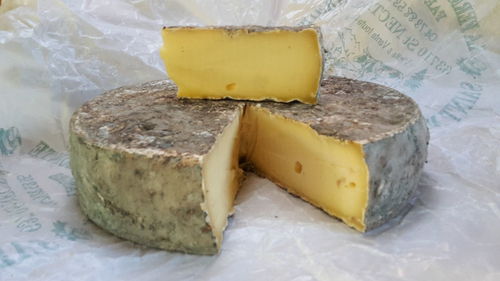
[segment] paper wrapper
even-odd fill
[[[456,280],[500,280],[500,96],[498,90],[500,78],[500,4],[495,0],[417,0],[247,1],[14,1],[4,0],[0,9],[0,280]],[[375,82],[393,87],[409,95],[419,103],[432,132],[428,160],[413,207],[406,215],[371,233],[361,234],[297,198],[293,197],[266,180],[250,174],[237,198],[235,216],[230,220],[220,254],[212,257],[187,255],[146,248],[117,238],[96,227],[81,214],[75,197],[74,182],[68,167],[67,142],[69,116],[84,102],[108,89],[167,77],[158,52],[161,45],[160,29],[164,25],[248,25],[287,25],[318,24],[322,29],[327,55],[326,73]]]

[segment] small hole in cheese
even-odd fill
[[[296,161],[295,163],[295,167],[294,168],[295,172],[300,174],[302,171],[302,164],[300,162]]]
[[[226,85],[226,90],[231,91],[235,89],[236,85],[236,83],[230,83]]]
[[[356,183],[352,182],[350,182],[348,186],[351,188],[355,188],[356,187]]]
[[[345,177],[341,177],[343,178],[339,178],[336,182],[338,188],[343,187],[345,183],[346,180]]]

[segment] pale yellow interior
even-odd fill
[[[365,231],[364,214],[367,205],[368,191],[368,171],[364,158],[364,154],[361,145],[350,141],[343,141],[330,137],[320,135],[306,124],[272,114],[267,109],[251,106],[245,111],[242,129],[242,145],[240,151],[241,155],[249,161],[264,175],[284,188],[341,220],[360,231]]]
[[[164,42],[160,54],[164,62],[169,76],[178,87],[178,96],[189,98],[210,98],[215,99],[228,97],[233,99],[260,100],[268,99],[287,102],[297,100],[307,103],[315,103],[322,69],[322,57],[317,32],[313,29],[305,29],[301,31],[279,30],[260,32],[250,32],[244,29],[229,31],[223,29],[183,28],[165,28],[162,33]]]
[[[233,203],[238,190],[242,171],[239,169],[238,162],[239,138],[241,115],[241,111],[236,119],[229,125],[224,130],[217,140],[209,153],[204,157],[202,169],[203,177],[203,188],[205,199],[205,203],[201,206],[208,214],[207,219],[212,229],[219,247],[221,244],[224,230],[227,224],[227,216],[233,212]]]
[[[266,109],[255,106],[247,106],[244,112],[240,112],[233,122],[225,128],[210,151],[203,159],[203,186],[205,198],[202,208],[208,213],[207,220],[213,230],[218,246],[221,245],[223,231],[227,224],[227,216],[232,213],[234,200],[238,190],[241,171],[238,166],[239,159],[250,162],[259,172],[291,193],[300,197],[360,231],[365,231],[364,216],[368,198],[368,169],[365,162],[362,145],[349,141],[342,141],[335,138],[320,135],[306,124],[271,113]]]

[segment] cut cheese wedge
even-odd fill
[[[198,98],[217,99],[228,98],[242,100],[270,100],[288,102],[295,100],[310,104],[316,102],[322,71],[322,58],[319,29],[311,27],[264,27],[251,26],[247,27],[165,27],[162,32],[164,44],[160,52],[165,64],[169,76],[178,86],[178,97],[187,98]]]
[[[368,195],[368,168],[365,162],[363,147],[360,143],[320,135],[307,124],[285,117],[266,108],[251,106],[245,112],[244,126],[242,132],[245,146],[241,146],[242,156],[256,168],[260,174],[270,179],[291,192],[319,207],[328,213],[341,219],[349,225],[361,231],[365,230],[363,219],[366,208]]]
[[[261,102],[209,101],[175,98],[176,88],[170,81],[157,81],[134,87],[121,88],[105,93],[84,105],[74,113],[71,121],[70,144],[71,165],[82,210],[90,219],[103,228],[121,237],[143,244],[168,250],[197,254],[215,254],[220,249],[228,217],[233,211],[233,202],[239,188],[242,175],[241,167],[253,166],[254,171],[359,231],[367,231],[375,228],[407,210],[409,199],[415,191],[426,157],[429,136],[425,120],[413,100],[389,88],[371,83],[332,77],[323,82],[319,104]]]

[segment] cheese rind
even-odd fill
[[[361,146],[368,176],[368,182],[363,186],[359,184],[364,176],[360,174],[345,180],[345,184],[354,183],[359,190],[365,188],[365,194],[359,193],[349,199],[349,203],[363,209],[361,213],[346,212],[348,206],[342,210],[338,208],[345,197],[341,192],[336,196],[341,199],[331,199],[330,207],[326,204],[317,204],[315,199],[294,188],[290,188],[290,184],[281,184],[282,187],[321,208],[328,213],[341,219],[347,224],[361,231],[368,231],[377,227],[405,211],[408,206],[408,200],[416,191],[421,172],[427,156],[427,146],[430,136],[424,119],[415,101],[393,89],[377,84],[336,77],[329,77],[322,82],[321,97],[318,104],[312,106],[298,103],[288,104],[261,102],[258,106],[283,120],[292,120],[306,125],[320,137],[336,141],[352,142]],[[353,165],[354,161],[359,161],[359,154],[356,158],[341,156],[342,160],[346,159],[346,168],[357,170],[362,169],[360,164]],[[310,151],[308,155],[314,155],[314,149],[323,142],[319,140],[315,143],[311,141],[302,149]],[[293,162],[293,150],[278,156]],[[326,160],[335,166],[338,160],[333,152]],[[283,130],[287,126],[286,122],[282,122],[270,131]],[[280,147],[288,141],[283,138],[274,138]],[[294,130],[288,134],[295,134],[291,138],[300,138],[301,134],[299,130]],[[322,184],[317,179],[319,175],[308,178],[311,183]],[[338,179],[344,182],[340,175],[331,185],[336,185]],[[280,178],[273,177],[275,182],[284,183]],[[270,147],[273,143],[264,143],[263,147]],[[321,168],[321,165],[315,165],[315,169]],[[307,185],[300,188],[307,191]],[[285,174],[281,178],[291,177]],[[266,176],[266,171],[259,173]],[[329,176],[331,172],[323,173]],[[255,169],[260,170],[257,164]]]
[[[365,232],[380,226],[385,223],[390,219],[400,215],[409,209],[408,201],[417,191],[421,173],[427,156],[427,146],[429,139],[429,134],[425,119],[420,116],[407,125],[404,130],[384,139],[374,143],[368,143],[363,146],[365,156],[365,160],[370,174],[369,183],[369,190],[367,206],[364,217]]]
[[[82,210],[90,219],[103,228],[120,237],[143,244],[168,250],[199,254],[214,254],[218,252],[223,230],[231,213],[241,174],[238,167],[237,134],[244,104],[222,101],[206,102],[199,100],[178,100],[175,96],[175,88],[171,82],[159,81],[136,87],[115,89],[88,102],[75,112],[71,120],[70,139],[70,163],[75,179],[79,202]],[[215,169],[222,174],[214,179],[205,175]],[[209,194],[222,194],[223,198],[215,198]],[[221,209],[221,200],[227,200]]]
[[[295,100],[307,103],[316,103],[321,76],[323,59],[321,50],[319,29],[310,26],[302,27],[272,27],[244,26],[242,27],[166,27],[162,30],[164,45],[160,52],[165,64],[169,77],[175,82],[179,89],[177,95],[183,98],[198,98],[217,99],[228,98],[242,100],[270,100],[288,102]]]
[[[175,98],[176,87],[168,81],[151,82],[140,86],[120,88],[106,93],[83,105],[71,119],[70,146],[71,165],[82,210],[92,221],[118,236],[153,247],[196,254],[215,254],[220,249],[223,231],[226,226],[241,179],[238,158],[251,163],[257,172],[351,226],[361,231],[367,231],[379,226],[407,209],[409,197],[415,192],[426,157],[429,135],[425,121],[414,101],[392,89],[379,85],[342,78],[332,77],[323,81],[321,98],[316,105],[294,103],[215,101],[180,99]]]
[[[89,143],[81,136],[71,135],[70,140],[72,148],[71,163],[81,209],[89,218],[104,229],[120,237],[136,242],[163,249],[202,254],[217,254],[217,246],[210,227],[206,220],[207,213],[200,207],[204,199],[201,185],[201,165],[195,161],[191,163],[186,162],[182,157],[149,157],[140,153],[129,153],[122,151],[103,148]],[[169,200],[165,198],[174,197],[184,200]]]

